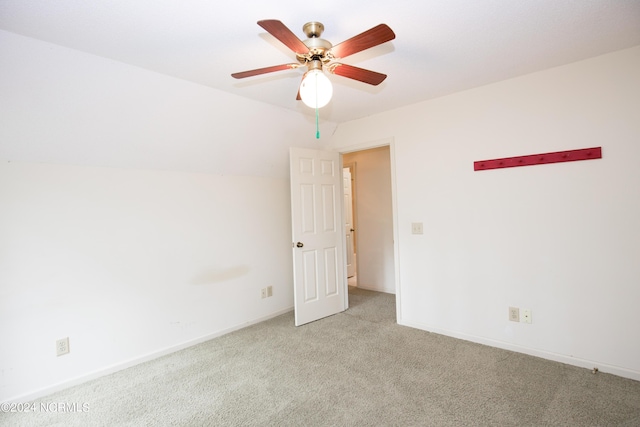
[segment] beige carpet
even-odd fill
[[[395,323],[395,303],[393,295],[350,289],[350,310],[296,329],[290,313],[141,365],[63,391],[33,403],[70,403],[87,404],[87,412],[0,414],[0,425],[13,426],[626,426],[640,427],[640,382],[548,361],[400,326]]]

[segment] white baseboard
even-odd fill
[[[415,322],[403,321],[399,319],[398,324],[467,341],[516,352],[533,356],[570,365],[590,369],[597,368],[599,372],[609,373],[618,376],[638,381],[640,381],[640,372],[591,360],[583,359],[541,350],[531,348],[482,337],[475,336],[453,331],[430,327],[426,325]]]
[[[116,364],[67,380],[30,392],[11,398],[5,402],[14,403],[28,402],[71,387],[105,376],[139,364],[173,353],[204,342],[276,317],[294,310],[294,306],[264,316],[218,331],[172,346],[137,357],[121,363]]]
[[[395,294],[395,290],[391,290],[378,288],[370,286],[362,285],[357,284],[356,288],[360,289],[373,291],[391,294]]]

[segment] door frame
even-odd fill
[[[394,256],[394,267],[396,306],[396,323],[402,323],[401,298],[400,263],[399,262],[399,244],[397,198],[397,187],[395,149],[395,142],[393,137],[381,139],[357,143],[349,146],[341,147],[337,149],[340,155],[340,160],[341,168],[343,163],[342,158],[343,154],[371,149],[385,146],[389,146],[390,160],[391,189],[392,203],[392,225]],[[345,268],[344,271],[344,286],[347,287],[346,258],[345,254],[344,261]],[[345,306],[348,307],[348,292],[345,292]],[[359,268],[358,264],[356,264],[356,275]],[[345,248],[346,255],[346,242],[342,241]],[[344,228],[344,218],[342,218],[342,224]]]
[[[345,164],[342,155],[344,153],[340,153],[342,160],[342,165],[343,171],[346,167],[350,170],[351,176],[351,192],[352,214],[352,227],[355,230],[353,234],[354,257],[356,258],[355,274],[357,278],[358,271],[357,256],[357,232],[356,221],[357,212],[356,207],[357,203],[356,194],[356,162],[352,162]],[[347,273],[347,281],[348,279],[348,271]],[[343,210],[344,212],[344,205]],[[346,248],[346,241],[345,246]],[[346,229],[345,232],[346,235]]]

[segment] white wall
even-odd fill
[[[130,171],[117,169],[22,163],[0,162],[0,323],[2,372],[1,399],[34,392],[71,379],[97,373],[115,365],[121,366],[202,340],[253,321],[292,309],[289,196],[288,179],[151,171]],[[55,340],[69,336],[71,353],[62,357],[55,357]],[[260,288],[273,285],[274,297],[261,300]]]
[[[317,149],[334,130],[335,124],[321,119],[321,140],[315,139],[315,118],[232,95],[228,93],[92,55],[0,30],[0,158],[17,161],[58,163],[131,168],[174,170],[223,174],[288,177],[288,154],[290,145]],[[220,67],[211,72],[222,72]]]
[[[391,181],[390,152],[389,146],[386,146],[343,154],[343,163],[355,163],[356,234],[357,250],[357,284],[360,288],[390,293],[395,293],[394,249],[393,244],[393,219]]]
[[[640,169],[636,163],[640,156],[640,46],[561,67],[494,84],[341,125],[333,138],[336,148],[359,142],[394,137],[399,241],[401,322],[407,325],[586,367],[591,367],[640,380],[640,341],[637,334],[636,304],[640,299]],[[598,160],[474,172],[473,161],[589,147],[602,146],[604,159]],[[507,321],[508,306],[532,309],[532,325]],[[410,223],[424,221],[424,235],[410,235]]]
[[[124,64],[0,31],[0,337],[0,401],[29,398],[174,350],[293,308],[288,165],[288,146],[319,147],[324,142],[315,140],[314,121],[294,113]],[[55,340],[69,336],[71,354],[55,357]],[[273,298],[260,299],[260,288],[273,285]],[[330,134],[333,124],[323,123],[326,133]]]

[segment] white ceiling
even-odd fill
[[[303,40],[302,25],[309,21],[321,21],[325,27],[323,37],[335,45],[380,23],[388,24],[396,34],[395,40],[346,58],[341,62],[388,74],[387,80],[377,87],[331,75],[334,86],[334,100],[320,112],[323,119],[339,123],[440,96],[591,57],[640,44],[640,0],[427,0],[361,1],[329,0],[303,2],[299,0],[259,0],[222,2],[207,0],[0,0],[0,29],[116,60],[306,114],[314,113],[294,98],[304,69],[289,70],[242,80],[232,79],[230,73],[296,61],[292,52],[255,23],[262,19],[279,19]]]

